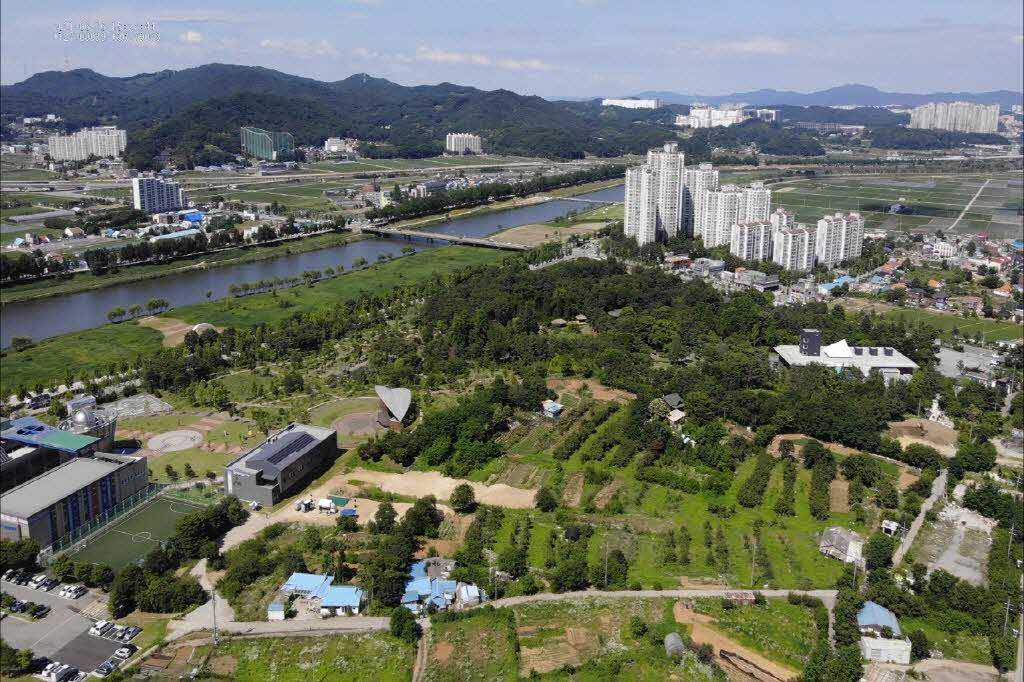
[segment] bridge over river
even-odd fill
[[[419,230],[391,228],[384,226],[363,226],[356,228],[359,232],[376,234],[385,237],[399,237],[424,239],[432,241],[437,240],[446,241],[452,243],[516,251],[528,251],[530,247],[520,244],[496,241],[488,238],[466,236]]]

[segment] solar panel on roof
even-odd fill
[[[266,459],[268,462],[276,465],[292,454],[304,448],[315,440],[309,433],[298,433],[286,443],[276,452]]]

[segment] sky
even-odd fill
[[[361,72],[407,85],[448,82],[550,97],[622,96],[652,89],[711,96],[771,87],[805,92],[853,82],[901,92],[1021,90],[1024,79],[1024,11],[1020,0],[881,0],[740,2],[560,0],[434,0],[411,2],[396,0],[219,0],[134,3],[99,0],[4,0],[0,5],[0,81],[9,85],[40,71],[87,67],[112,77],[191,67],[213,62],[256,65],[330,82]],[[130,27],[129,40],[117,27]]]

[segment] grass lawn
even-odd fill
[[[710,615],[716,619],[712,627],[747,647],[764,655],[769,659],[797,670],[803,670],[812,652],[816,641],[816,627],[811,610],[803,606],[791,604],[784,599],[769,599],[764,606],[745,606],[732,609],[723,608],[721,599],[701,599],[696,601],[696,611]]]
[[[403,682],[411,679],[416,648],[384,633],[354,635],[280,638],[230,639],[222,641],[208,663],[208,671],[241,682],[307,682],[312,679],[321,682],[347,682],[360,681]],[[204,647],[195,653],[199,661],[208,653],[208,648]]]
[[[30,215],[40,213],[45,213],[53,209],[34,206],[19,206],[17,207],[0,209],[0,219],[8,218],[17,216]]]
[[[45,384],[51,381],[63,382],[66,373],[69,369],[79,374],[96,370],[105,371],[110,363],[133,360],[138,354],[154,352],[162,347],[162,334],[153,329],[141,327],[132,321],[115,325],[106,325],[89,330],[50,338],[39,342],[28,349],[20,352],[5,350],[2,359],[3,370],[0,379],[0,388],[6,394],[13,392],[19,385],[31,386],[38,382]]]
[[[375,397],[354,397],[330,401],[310,411],[311,424],[327,428],[331,426],[334,421],[343,416],[350,414],[364,412],[376,412],[379,400]]]
[[[377,294],[402,286],[411,285],[438,275],[469,266],[492,263],[509,255],[492,249],[453,246],[421,252],[389,262],[381,263],[319,283],[312,287],[296,287],[273,296],[269,293],[181,307],[169,312],[168,316],[182,319],[193,324],[203,321],[219,326],[247,326],[280,320],[299,312],[306,312],[342,301],[351,300],[365,294]]]
[[[172,481],[165,470],[168,465],[172,466],[180,477],[184,477],[185,465],[190,465],[198,478],[203,478],[207,469],[220,473],[226,464],[237,457],[229,449],[237,447],[250,448],[262,440],[263,436],[247,424],[231,421],[227,421],[203,433],[203,443],[222,447],[224,451],[214,452],[200,448],[191,448],[163,454],[149,460],[152,479],[158,482]],[[162,415],[160,416],[129,419],[118,425],[123,437],[125,431],[140,431],[155,435],[171,430],[188,429],[200,420],[198,416]],[[141,437],[141,445],[145,448],[147,437]]]
[[[456,682],[466,680],[517,680],[518,658],[515,644],[516,636],[512,620],[507,617],[506,612],[487,609],[482,609],[467,618],[453,622],[434,624],[428,632],[428,663],[424,678],[428,682]]]
[[[63,235],[63,230],[41,227],[37,224],[30,226],[24,225],[16,231],[0,233],[0,245],[6,246],[14,242],[15,238],[24,238],[25,234],[28,233],[38,236],[58,237]],[[44,212],[47,209],[39,209]],[[7,288],[5,285],[5,292]]]
[[[955,315],[943,314],[917,309],[898,309],[887,312],[886,317],[893,319],[901,319],[910,324],[927,324],[937,329],[945,339],[952,338],[952,330],[956,327],[961,338],[979,333],[983,333],[986,340],[991,341],[1020,339],[1024,334],[1024,329],[1019,325],[1011,323],[981,318],[966,318]]]
[[[905,617],[900,620],[901,629],[905,634],[917,630],[923,631],[927,636],[930,648],[941,651],[944,658],[967,661],[984,665],[992,665],[989,641],[987,636],[945,631],[927,618]]]
[[[429,250],[355,271],[309,287],[303,286],[280,292],[276,298],[269,293],[192,305],[174,309],[165,316],[179,319],[195,324],[203,320],[219,326],[247,326],[284,319],[292,314],[335,305],[338,301],[351,300],[363,294],[378,294],[400,286],[412,285],[468,266],[492,263],[508,256],[505,252],[481,248],[452,246]],[[110,363],[133,359],[140,354],[148,354],[162,347],[163,335],[154,329],[139,326],[134,322],[105,325],[84,331],[43,340],[27,350],[15,353],[7,350],[3,356],[3,370],[0,390],[10,394],[20,385],[31,386],[38,382],[62,381],[68,368],[80,371],[104,370]]]

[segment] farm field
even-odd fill
[[[516,649],[516,633],[511,613],[505,610],[481,609],[473,612],[467,612],[466,617],[450,622],[434,623],[428,632],[427,649],[428,662],[424,677],[425,682],[458,682],[466,680],[492,681],[497,680],[513,681],[517,679],[518,660]]]
[[[858,211],[864,214],[867,228],[900,231],[920,229],[930,232],[961,233],[987,232],[995,238],[1016,237],[1022,230],[1022,217],[1016,213],[1021,206],[1021,188],[1007,182],[1022,179],[1020,174],[996,173],[981,175],[830,177],[782,181],[773,185],[773,204],[793,211],[800,222],[813,222],[826,214],[838,211]],[[888,213],[890,205],[900,203],[913,209],[913,214],[899,215]]]
[[[355,635],[242,639],[229,639],[220,643],[208,662],[206,673],[243,682],[306,682],[311,679],[320,682],[351,682],[357,680],[379,680],[383,682],[404,682],[411,679],[415,648],[385,633]],[[210,651],[208,646],[197,649],[195,657],[199,661]]]
[[[614,448],[599,459],[586,462],[605,429],[614,428],[617,419],[614,415],[592,435],[574,455],[562,463],[562,474],[557,473],[551,451],[564,436],[555,425],[540,423],[507,444],[509,456],[469,475],[472,480],[536,487],[543,482],[561,492],[562,502],[583,512],[596,527],[588,548],[591,564],[599,561],[606,549],[622,549],[630,565],[627,583],[650,588],[678,588],[684,578],[726,583],[732,586],[807,589],[815,585],[832,584],[842,574],[843,564],[819,554],[816,537],[828,526],[842,525],[867,535],[874,515],[869,509],[866,523],[858,522],[854,513],[834,507],[830,518],[821,522],[811,516],[809,503],[810,471],[798,465],[795,489],[795,516],[777,516],[773,508],[782,491],[783,466],[775,465],[762,504],[750,509],[737,504],[738,489],[754,469],[755,459],[748,459],[738,467],[729,490],[719,498],[707,492],[689,494],[636,479],[635,463],[621,469],[604,464],[615,456]],[[527,563],[535,569],[547,569],[549,536],[559,527],[550,516],[532,513],[533,524]],[[664,561],[662,536],[665,530],[686,526],[692,537],[689,563]],[[506,509],[504,522],[496,537],[495,551],[499,553],[511,543],[513,526],[527,513]],[[724,570],[706,546],[708,529],[715,535],[721,526],[728,549],[728,568]],[[752,565],[752,545],[760,526],[769,567]],[[601,483],[587,483],[587,468],[605,473]],[[882,470],[895,484],[896,468]],[[608,517],[601,510],[612,509],[624,515]]]
[[[695,605],[696,612],[712,616],[716,620],[710,627],[778,663],[797,670],[802,670],[810,658],[816,639],[816,627],[811,610],[804,606],[791,604],[786,599],[768,599],[763,606],[744,606],[728,609],[724,608],[722,599],[697,599]]]

